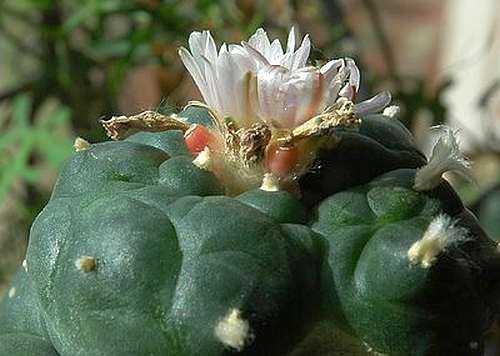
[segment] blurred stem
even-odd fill
[[[383,29],[382,19],[378,10],[373,0],[362,0],[363,3],[368,13],[376,37],[380,47],[386,63],[389,78],[401,89],[401,79],[397,73],[396,64],[392,49]]]
[[[2,101],[11,99],[20,94],[26,91],[30,91],[33,87],[34,86],[34,82],[29,82],[22,85],[4,92],[0,94],[0,102]]]

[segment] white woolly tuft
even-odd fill
[[[383,115],[391,118],[395,118],[399,117],[401,111],[399,106],[395,105],[391,105],[391,106],[386,107],[383,112]]]
[[[252,342],[253,338],[248,321],[242,319],[240,310],[236,309],[231,309],[223,319],[219,321],[214,330],[216,336],[224,346],[241,352],[248,342]]]
[[[17,288],[13,287],[9,290],[8,295],[8,297],[11,299],[15,297],[16,293],[16,289]]]
[[[266,191],[271,191],[269,192],[275,191],[279,191],[280,189],[279,180],[273,174],[269,173],[265,173],[262,182],[260,189]]]
[[[28,268],[26,259],[24,259],[22,263],[22,266],[26,273],[27,271],[28,273]]]
[[[73,146],[76,152],[84,151],[90,148],[91,144],[87,141],[84,139],[80,137],[77,137],[74,142]]]
[[[469,344],[469,348],[473,350],[474,350],[478,349],[479,345],[480,344],[476,341],[471,341]]]
[[[203,151],[200,152],[197,156],[192,162],[193,164],[199,168],[204,170],[208,170],[210,169],[211,161],[211,155],[210,150],[208,146],[206,146]]]
[[[453,171],[459,174],[465,178],[471,180],[472,178],[470,171],[471,163],[468,159],[464,157],[459,147],[456,136],[457,132],[446,126],[437,126],[430,129],[438,132],[438,139],[432,150],[431,154],[426,165],[418,169],[415,178],[414,189],[418,191],[425,191],[433,189],[440,184],[444,173],[449,171]]]
[[[89,272],[95,269],[97,265],[97,262],[95,258],[90,256],[81,256],[75,261],[75,265],[77,269],[83,272]]]
[[[442,214],[432,220],[421,239],[415,242],[408,251],[407,256],[411,263],[415,265],[419,265],[424,268],[428,268],[432,266],[437,259],[438,255],[444,251],[450,246],[455,243],[467,240],[468,236],[468,231],[464,228],[456,225],[456,223],[448,215]]]

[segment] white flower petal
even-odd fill
[[[270,54],[268,59],[270,63],[275,65],[280,64],[280,60],[283,56],[283,50],[280,42],[277,38],[271,43]]]
[[[204,74],[200,68],[199,64],[198,64],[189,51],[185,48],[181,47],[178,52],[182,62],[192,77],[200,92],[203,98],[207,103],[212,102],[212,95],[211,91],[207,85]]]
[[[360,72],[354,61],[355,60],[349,59],[351,58],[346,58],[346,65],[349,70],[349,83],[354,87],[356,92],[359,90],[360,80]]]
[[[374,113],[382,111],[389,104],[392,99],[391,95],[388,91],[384,91],[380,93],[369,99],[354,105],[353,110],[356,114],[360,115],[364,115],[370,113]]]
[[[295,53],[292,68],[290,69],[295,70],[296,70],[304,67],[306,64],[309,57],[311,46],[309,35],[306,35],[303,40],[301,45],[297,50]]]
[[[282,66],[290,70],[293,64],[293,62],[294,58],[295,58],[293,53],[286,53],[281,59],[279,63]]]
[[[339,96],[339,93],[342,87],[342,82],[335,80],[334,80],[329,83],[325,80],[324,98],[323,99],[325,106],[330,106],[334,104],[337,100]]]
[[[217,58],[217,48],[214,40],[209,31],[203,31],[203,33],[205,44],[205,50],[203,54],[211,63],[215,62]]]
[[[344,85],[339,92],[339,96],[346,98],[349,100],[353,101],[355,97],[356,93],[355,87],[350,83],[348,83]]]
[[[294,53],[295,49],[296,33],[295,28],[293,25],[289,32],[287,42],[287,46],[286,53]]]
[[[259,66],[266,66],[270,65],[269,61],[267,59],[264,55],[251,45],[249,43],[243,42],[242,41],[242,46],[254,60]]]
[[[238,83],[239,78],[237,78],[238,70],[227,49],[227,45],[223,44],[219,52],[219,56],[217,60],[216,66],[218,89],[220,96],[220,112],[224,115],[241,115],[240,106],[238,101],[242,98],[242,93],[239,92]]]
[[[192,32],[189,37],[188,42],[191,53],[199,65],[201,64],[201,57],[204,53],[204,42],[202,38],[202,33],[200,32]]]
[[[305,67],[300,70],[293,72],[280,86],[280,96],[278,96],[278,103],[281,98],[283,110],[274,115],[279,127],[288,128],[294,127],[307,120],[320,111],[320,106],[323,105],[323,78],[320,72],[314,67]]]
[[[259,108],[258,109],[259,113],[264,120],[270,123],[274,120],[279,119],[275,116],[281,112],[285,111],[280,100],[283,97],[280,92],[280,86],[287,77],[289,72],[283,67],[275,65],[273,66],[269,65],[257,73],[257,91]]]
[[[208,90],[207,90],[211,95],[211,102],[207,101],[207,103],[210,107],[215,109],[217,111],[222,113],[221,110],[220,90],[219,89],[218,84],[223,85],[223,84],[218,82],[216,68],[215,69],[216,63],[212,63],[207,57],[203,56],[201,57],[205,63],[205,78]]]
[[[308,120],[320,112],[321,112],[324,107],[324,79],[322,73],[314,67],[305,67],[303,71],[299,71],[302,77],[299,82],[295,82],[298,89],[300,98],[299,103],[294,121],[290,127],[295,127]],[[290,82],[294,82],[293,78]]]
[[[334,105],[341,95],[354,101],[360,84],[360,73],[354,61],[348,58],[330,60],[320,68],[307,66],[311,48],[311,43],[308,35],[304,36],[299,47],[295,51],[296,43],[296,28],[290,28],[285,52],[278,38],[271,42],[266,32],[259,28],[246,43],[241,41],[241,45],[222,45],[219,51],[209,31],[193,32],[189,38],[190,52],[183,47],[179,51],[182,61],[192,76],[207,105],[222,116],[228,115],[238,121],[241,126],[245,127],[258,119],[278,128],[292,128],[322,112],[326,106]],[[383,109],[390,102],[390,94],[382,93],[371,99],[354,106],[354,111],[359,114]]]
[[[338,73],[339,68],[341,67],[343,63],[343,59],[333,59],[323,65],[320,69],[321,74],[324,76],[327,81]]]
[[[262,28],[258,28],[254,35],[252,35],[248,41],[248,44],[260,53],[266,58],[268,58],[268,56],[271,50],[271,46],[267,33]]]
[[[240,69],[243,74],[249,71],[253,72],[257,72],[257,65],[254,60],[242,46],[238,45],[229,45],[228,49],[231,56]]]

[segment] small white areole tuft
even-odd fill
[[[436,131],[439,137],[433,148],[427,164],[417,170],[414,185],[414,189],[418,191],[425,191],[433,189],[441,183],[443,174],[449,171],[453,171],[468,179],[473,179],[470,172],[471,162],[465,158],[460,150],[456,136],[457,132],[446,126],[437,126],[430,129]]]
[[[416,241],[409,249],[407,255],[410,262],[414,265],[419,265],[423,268],[429,268],[436,262],[438,255],[444,251],[453,244],[459,242],[464,241],[468,238],[468,233],[466,229],[456,225],[454,221],[448,216],[442,213],[432,220],[420,240]]]
[[[199,168],[204,170],[208,170],[210,167],[211,163],[211,159],[210,150],[208,146],[206,146],[196,157],[192,162],[193,164]]]
[[[16,289],[17,288],[13,287],[9,290],[8,295],[8,297],[11,299],[15,297],[16,293]]]
[[[383,112],[383,115],[391,118],[395,118],[399,117],[401,111],[399,106],[395,105],[391,105],[391,106],[386,107]]]
[[[233,308],[228,313],[223,319],[219,321],[214,330],[215,335],[224,346],[239,351],[243,350],[246,345],[253,340],[253,338],[248,321],[242,319],[240,310]]]
[[[90,148],[91,144],[87,141],[84,139],[80,137],[77,137],[74,142],[73,146],[76,152],[84,151]]]
[[[88,256],[83,256],[78,258],[75,262],[75,267],[76,265],[77,269],[83,272],[89,272],[95,269],[97,265],[96,259],[94,257]]]
[[[476,341],[471,341],[469,344],[469,348],[474,350],[478,349],[479,345],[480,344]]]
[[[278,178],[276,177],[271,173],[266,173],[263,178],[262,183],[260,187],[261,190],[266,191],[272,192],[280,190],[280,186]]]

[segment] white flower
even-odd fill
[[[222,117],[231,115],[242,127],[260,120],[278,128],[293,128],[322,112],[342,97],[354,101],[359,88],[360,78],[359,70],[352,59],[333,59],[319,68],[307,65],[311,44],[307,34],[303,39],[300,46],[296,49],[294,27],[289,34],[285,51],[279,40],[270,41],[265,31],[260,29],[245,42],[240,45],[222,45],[219,52],[209,31],[191,33],[189,40],[190,51],[182,47],[179,51],[181,59],[193,78],[201,93],[206,104]],[[353,111],[360,115],[381,110],[392,100],[386,91],[366,101],[355,105]]]

